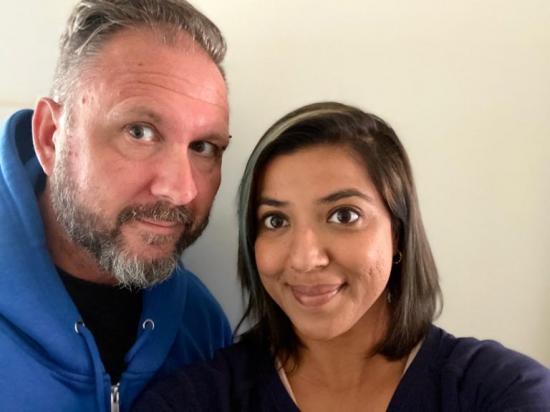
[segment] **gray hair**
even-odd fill
[[[97,54],[104,44],[116,33],[123,29],[145,27],[154,30],[165,44],[172,44],[179,33],[185,32],[206,51],[223,75],[221,64],[226,52],[226,44],[222,34],[215,24],[185,0],[80,0],[70,16],[60,40],[60,54],[55,72],[51,95],[59,103],[67,100],[85,62]]]

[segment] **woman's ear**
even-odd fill
[[[62,111],[61,105],[50,98],[41,98],[36,105],[32,121],[32,126],[33,142],[36,154],[41,165],[46,175],[50,176],[53,171],[55,160],[55,155],[56,135],[60,130]]]
[[[399,250],[400,230],[400,225],[397,219],[392,219],[392,240],[393,254],[391,255],[395,256],[399,252],[403,252]]]

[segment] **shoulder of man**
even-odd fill
[[[183,267],[179,267],[175,273],[167,280],[147,291],[144,297],[144,318],[150,318],[162,328],[173,337],[166,337],[166,343],[170,343],[170,350],[166,355],[162,370],[162,375],[173,373],[176,369],[184,365],[203,360],[212,358],[216,350],[232,343],[232,332],[229,322],[220,305],[215,298],[198,277]]]
[[[184,277],[187,284],[187,290],[185,300],[185,304],[184,317],[186,324],[193,324],[197,323],[197,327],[209,328],[208,332],[218,337],[222,340],[219,347],[227,346],[232,343],[233,339],[231,328],[228,320],[221,305],[201,280],[192,272],[180,266],[175,276],[180,278]]]

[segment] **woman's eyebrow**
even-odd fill
[[[366,194],[356,189],[343,189],[345,190],[340,190],[330,194],[320,199],[319,199],[318,203],[332,203],[337,201],[343,199],[351,197],[360,197],[368,202],[372,203],[373,199]]]
[[[272,198],[266,197],[260,197],[259,201],[258,202],[258,207],[263,205],[267,206],[278,207],[283,207],[289,204],[289,202],[284,201],[280,201]]]

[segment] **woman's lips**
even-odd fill
[[[333,297],[335,297],[345,284],[339,283],[337,284],[302,285],[290,285],[290,288],[295,298],[303,305],[309,307],[315,307],[323,305],[329,302]]]

